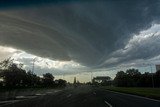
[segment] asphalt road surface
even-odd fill
[[[12,103],[7,103],[0,105],[0,106],[5,107],[160,107],[160,101],[150,99],[142,97],[135,96],[126,94],[124,94],[113,92],[98,88],[89,86],[80,86],[82,87],[72,88],[71,88],[57,92],[49,92],[43,95],[41,95],[18,101],[16,101]]]

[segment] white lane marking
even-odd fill
[[[17,96],[14,98],[19,99],[27,98],[24,96]]]
[[[0,101],[0,105],[3,106],[12,104],[17,102],[24,101],[28,99],[36,98],[38,96],[16,96],[15,98],[18,100],[12,100]]]
[[[155,101],[156,102],[160,102],[160,100],[153,99],[141,96],[129,94],[119,92],[107,90],[104,91],[107,91],[118,94],[129,96],[133,97],[142,98],[148,100]]]
[[[47,94],[42,94],[38,93],[32,96],[18,96],[14,97],[20,100],[12,100],[4,101],[0,101],[0,106],[10,105],[11,104],[22,101],[26,101],[25,100],[34,98],[38,96],[42,96]],[[56,93],[57,92],[63,91],[61,90],[55,90],[54,92]],[[50,93],[49,91],[48,93]]]
[[[73,95],[71,94],[70,94],[66,97],[71,97]]]
[[[57,92],[63,91],[61,90],[55,90],[54,92],[56,93]]]
[[[47,94],[42,94],[38,93],[34,95],[38,96],[42,96]]]
[[[22,100],[11,100],[9,101],[1,101],[0,104],[1,107],[15,103],[20,101]]]
[[[10,100],[8,101],[0,101],[0,104],[11,103],[12,103],[20,101],[21,100]]]
[[[106,104],[110,107],[112,107],[112,105],[106,101],[104,101],[105,103]]]
[[[14,98],[19,99],[28,99],[38,97],[33,95],[31,96],[17,96]]]

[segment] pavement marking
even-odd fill
[[[42,96],[47,94],[36,93],[38,94],[34,94],[37,96]]]
[[[37,93],[37,94],[29,96],[18,96],[14,97],[18,100],[10,100],[4,101],[0,101],[0,106],[3,106],[12,104],[17,102],[24,101],[29,99],[36,98],[38,96],[42,96],[47,94],[45,94]],[[54,92],[56,93],[57,92],[63,91],[61,90],[55,90]],[[46,92],[49,93],[54,93],[52,92]],[[71,95],[70,93],[69,98]]]
[[[66,97],[71,97],[73,95],[71,94],[70,94]]]
[[[112,91],[108,90],[104,90],[107,91],[118,94],[125,95],[133,97],[142,98],[148,100],[155,101],[156,102],[160,102],[160,100],[153,99],[141,96],[135,95],[124,93]]]
[[[19,100],[11,100],[7,101],[0,101],[0,104],[11,103],[21,101]]]
[[[14,98],[19,99],[23,99],[27,97],[23,96],[17,96]]]
[[[17,96],[14,98],[19,99],[28,99],[38,97],[34,95],[30,96]]]
[[[38,96],[16,96],[16,98],[15,96],[16,100],[12,100],[0,101],[0,106],[3,106],[12,104],[17,102],[24,101],[28,99],[36,98]]]
[[[37,97],[38,96],[33,95],[31,96],[17,96],[14,98],[19,99],[29,99]]]
[[[56,93],[57,92],[63,91],[61,90],[55,90],[54,92]]]
[[[0,101],[0,106],[3,106],[13,104],[13,103],[21,101],[22,100],[12,100],[8,101]]]
[[[105,103],[106,104],[110,107],[112,107],[112,105],[106,101],[104,101]]]

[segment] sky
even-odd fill
[[[146,71],[151,73],[150,66],[153,67],[153,72],[156,72],[154,64],[160,64],[160,0],[151,0],[153,1],[145,0],[136,0],[132,1],[126,0],[69,0],[68,1],[64,0],[59,1],[57,0],[6,0],[0,0],[0,61],[1,61],[9,57],[14,58],[16,63],[23,63],[26,70],[31,70],[32,68],[33,59],[35,59],[35,68],[34,72],[38,75],[48,72],[52,73],[57,78],[62,78],[72,82],[74,77],[77,77],[79,81],[83,82],[90,81],[91,75],[96,76],[110,76],[114,78],[117,71],[121,70],[125,70],[129,68],[138,68],[142,73]]]

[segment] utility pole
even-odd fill
[[[152,88],[154,88],[154,79],[153,75],[154,77],[152,69],[152,64],[150,63],[146,64],[150,66],[150,70],[152,77],[151,78],[152,84]],[[144,65],[145,65],[145,64],[144,63]]]
[[[154,89],[154,78],[153,75],[154,77],[152,70],[152,65],[150,64],[151,73],[152,77],[152,86]]]
[[[34,59],[33,57],[32,69],[32,74],[34,74],[34,65],[36,64],[34,64],[36,60],[36,56]]]
[[[91,82],[92,84],[93,75],[92,70],[91,73]]]
[[[74,77],[74,84],[76,84],[77,80],[76,82],[76,77]]]

